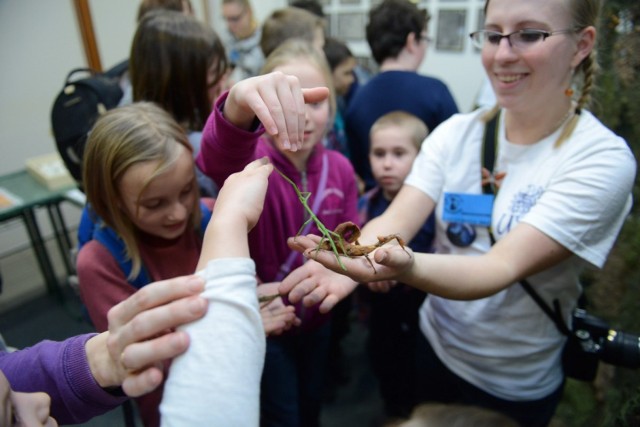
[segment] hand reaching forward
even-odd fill
[[[230,91],[224,106],[223,113],[227,120],[239,127],[245,129],[250,129],[256,118],[263,124],[267,133],[272,136],[278,145],[284,149],[295,151],[302,146],[305,123],[306,109],[305,103],[317,103],[329,97],[329,88],[321,87],[305,89],[301,88],[298,78],[277,71],[271,73],[243,80],[235,84]]]
[[[103,388],[121,386],[126,394],[133,397],[144,395],[152,391],[162,383],[163,377],[162,362],[175,357],[185,352],[189,345],[189,336],[184,332],[175,330],[175,328],[203,317],[207,310],[208,301],[198,295],[204,290],[204,280],[196,276],[185,276],[153,283],[144,287],[127,299],[110,309],[108,313],[109,330],[90,339],[86,344],[85,348],[91,371],[98,384]]]
[[[305,257],[318,262],[328,269],[346,276],[359,283],[363,283],[393,280],[404,282],[403,276],[410,273],[414,263],[415,257],[409,247],[402,248],[398,245],[392,245],[379,248],[368,255],[375,268],[375,271],[365,257],[340,257],[347,270],[343,270],[339,265],[333,252],[325,250],[316,250],[320,240],[320,236],[309,235],[289,238],[288,243],[292,249],[303,253]]]
[[[196,270],[204,269],[210,260],[228,257],[249,257],[247,234],[256,224],[262,212],[268,183],[268,177],[274,169],[266,157],[249,163],[242,171],[230,175],[225,181],[218,195],[211,219],[206,230],[199,260]]]
[[[394,287],[399,283],[394,280],[387,280],[385,281],[381,281],[371,282],[367,283],[367,286],[370,291],[377,293],[387,293]]]
[[[260,312],[265,332],[268,335],[278,335],[294,326],[299,326],[301,322],[299,318],[295,315],[295,306],[285,306],[282,298],[278,297],[266,303],[260,304]],[[257,287],[258,296],[265,296],[277,294],[280,282],[272,282],[262,284]]]
[[[296,269],[286,276],[279,286],[278,290],[281,295],[288,295],[289,301],[294,304],[302,300],[305,306],[309,306],[320,304],[319,309],[320,313],[327,313],[341,300],[347,296],[356,288],[357,284],[347,277],[336,273],[329,270],[319,263],[315,262],[312,259]]]
[[[268,177],[274,169],[266,156],[247,164],[243,170],[229,176],[225,181],[219,192],[213,211],[212,221],[246,221],[247,227],[243,232],[245,234],[255,226],[262,212],[268,184]]]

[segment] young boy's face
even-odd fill
[[[387,198],[391,199],[398,193],[411,169],[414,160],[418,154],[418,150],[413,141],[409,131],[399,126],[386,126],[373,132],[371,136],[369,158],[373,176]]]

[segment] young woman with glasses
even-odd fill
[[[436,254],[406,254],[399,246],[379,249],[373,256],[375,272],[364,258],[342,259],[348,271],[342,270],[331,252],[315,251],[318,239],[298,237],[289,244],[330,268],[360,282],[396,279],[430,293],[419,313],[423,339],[418,351],[421,400],[474,404],[507,414],[525,426],[547,426],[561,397],[565,378],[560,359],[565,337],[519,283],[525,279],[549,306],[558,301],[563,320],[567,325],[581,291],[579,276],[585,265],[602,267],[630,208],[636,163],[625,141],[610,131],[587,109],[596,69],[595,46],[600,0],[490,0],[485,4],[485,28],[470,35],[481,51],[482,61],[497,98],[497,106],[454,116],[435,129],[425,141],[404,186],[384,214],[368,223],[359,242],[375,242],[376,236],[397,233],[409,242],[432,210],[436,215]],[[495,146],[495,166],[492,171],[483,168],[483,138],[487,121],[498,116],[496,131],[487,141]],[[494,191],[483,195],[483,183],[491,182]],[[289,291],[287,282],[279,290]]]

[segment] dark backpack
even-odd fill
[[[82,180],[82,161],[84,149],[88,134],[99,115],[117,106],[123,96],[123,92],[120,86],[120,79],[122,75],[128,68],[128,60],[124,60],[102,74],[88,68],[78,68],[70,71],[65,80],[63,88],[56,98],[51,111],[51,119],[52,129],[58,150],[67,168],[75,180],[80,184]],[[85,76],[79,79],[80,74]]]

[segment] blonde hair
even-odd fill
[[[266,58],[265,63],[260,74],[266,74],[272,72],[278,67],[290,64],[294,64],[302,60],[307,61],[320,71],[330,92],[329,100],[330,108],[330,119],[327,126],[332,126],[334,119],[336,108],[336,101],[335,90],[333,84],[332,74],[325,56],[321,54],[313,47],[311,43],[300,39],[289,39],[282,44],[277,48]]]
[[[316,30],[320,29],[324,32],[324,22],[322,18],[306,10],[295,7],[288,7],[276,10],[263,22],[260,45],[265,57],[269,56],[275,49],[286,41],[295,38],[302,39],[312,43],[316,35]]]
[[[236,4],[240,6],[245,12],[250,14],[251,20],[250,18],[251,32],[252,34],[258,26],[257,20],[254,14],[252,6],[249,0],[223,0],[221,5],[232,4]]]
[[[589,106],[591,92],[595,85],[595,77],[598,70],[598,66],[596,58],[596,46],[589,53],[576,68],[572,80],[572,86],[578,87],[579,96],[575,102],[575,114],[564,126],[561,133],[555,143],[556,148],[571,136],[577,125],[581,111]],[[563,0],[568,2],[568,9],[571,16],[571,27],[576,33],[590,26],[596,27],[599,19],[602,2],[602,0]],[[496,105],[481,117],[482,121],[487,122],[491,120],[498,112],[501,109]],[[485,15],[490,0],[487,0],[484,7]]]
[[[424,122],[416,116],[404,111],[393,111],[382,116],[375,121],[370,130],[369,136],[372,137],[374,133],[384,128],[394,126],[409,130],[413,144],[419,151],[423,141],[427,136],[429,132],[428,128]]]
[[[137,164],[152,161],[159,161],[158,168],[144,181],[141,193],[146,189],[150,182],[173,166],[181,154],[180,145],[192,153],[192,149],[184,129],[164,110],[151,102],[139,102],[108,111],[98,119],[88,138],[83,161],[83,181],[86,195],[92,214],[97,215],[105,225],[111,227],[124,241],[127,256],[132,262],[132,271],[127,279],[134,279],[140,271],[142,264],[139,249],[136,238],[137,228],[121,207],[121,197],[119,185],[123,176],[129,168]],[[200,216],[198,187],[193,185],[196,195],[190,222],[194,229],[199,224]]]

